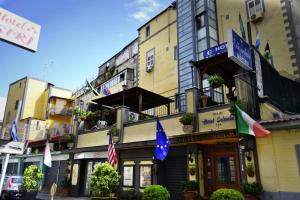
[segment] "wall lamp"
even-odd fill
[[[193,156],[194,158],[194,153],[193,152],[189,152],[188,155],[188,159],[191,163],[195,160],[194,159]]]

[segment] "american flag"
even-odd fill
[[[110,133],[109,138],[108,153],[108,162],[113,166],[115,165],[117,161],[117,157],[114,145],[112,141],[112,137]]]

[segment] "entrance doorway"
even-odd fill
[[[101,163],[99,160],[85,160],[87,161],[83,162],[84,168],[84,175],[83,188],[82,195],[85,196],[90,196],[91,194],[91,190],[90,181],[89,181],[94,167],[96,164]]]
[[[237,144],[233,143],[234,144],[225,144],[209,145],[205,146],[203,151],[204,165],[204,177],[205,195],[209,196],[216,190],[220,188],[231,188],[235,189],[240,190],[241,186],[240,175],[240,169],[238,149]]]

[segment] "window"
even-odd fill
[[[146,69],[147,71],[152,69],[154,67],[155,59],[155,51],[156,50],[153,49],[149,50],[146,54]]]
[[[152,166],[150,165],[141,165],[140,168],[140,187],[145,187],[152,184]]]
[[[196,26],[197,30],[199,30],[204,27],[205,27],[205,12],[202,13],[196,17]]]
[[[15,108],[13,109],[17,110],[18,108],[19,100],[16,100],[15,104]]]
[[[146,28],[145,36],[148,37],[150,36],[150,26],[149,24]]]
[[[174,48],[174,60],[177,60],[178,58],[178,50],[176,45]]]
[[[124,81],[125,79],[125,73],[122,73],[120,76],[120,82]]]
[[[19,83],[19,88],[21,88],[22,84],[22,82]]]
[[[124,166],[123,177],[123,186],[132,187],[133,187],[134,181],[134,174],[133,176],[134,170],[134,166]]]
[[[296,144],[298,145],[295,145],[296,149],[296,155],[298,163],[299,174],[300,176],[300,144]]]
[[[36,124],[36,130],[40,130],[40,121],[37,121]]]
[[[250,17],[258,12],[262,12],[264,11],[263,8],[263,4],[262,0],[249,0],[247,3],[247,9],[249,17]]]

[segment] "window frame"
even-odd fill
[[[150,29],[150,25],[147,25],[145,28],[145,36],[147,39],[150,35],[151,34]]]
[[[149,164],[140,164],[139,167],[139,188],[142,189],[143,189],[149,185],[143,186],[141,186],[141,167],[150,167],[151,176],[149,177],[151,177],[151,181],[150,185],[154,184],[153,183],[153,165]]]
[[[148,68],[152,68],[150,69],[154,68],[155,64],[155,48],[153,48],[149,50],[146,52],[146,71],[148,71]],[[153,61],[151,65],[151,62],[151,56],[153,56]],[[148,66],[148,57],[150,57],[149,64]],[[153,51],[153,55],[152,53]]]
[[[123,172],[122,183],[122,187],[130,188],[134,188],[135,186],[135,165],[131,164],[133,165],[128,164],[124,164],[126,165],[123,165]],[[125,176],[124,175],[125,167],[131,167],[133,168],[132,175],[132,186],[126,185],[124,185],[124,180]]]

